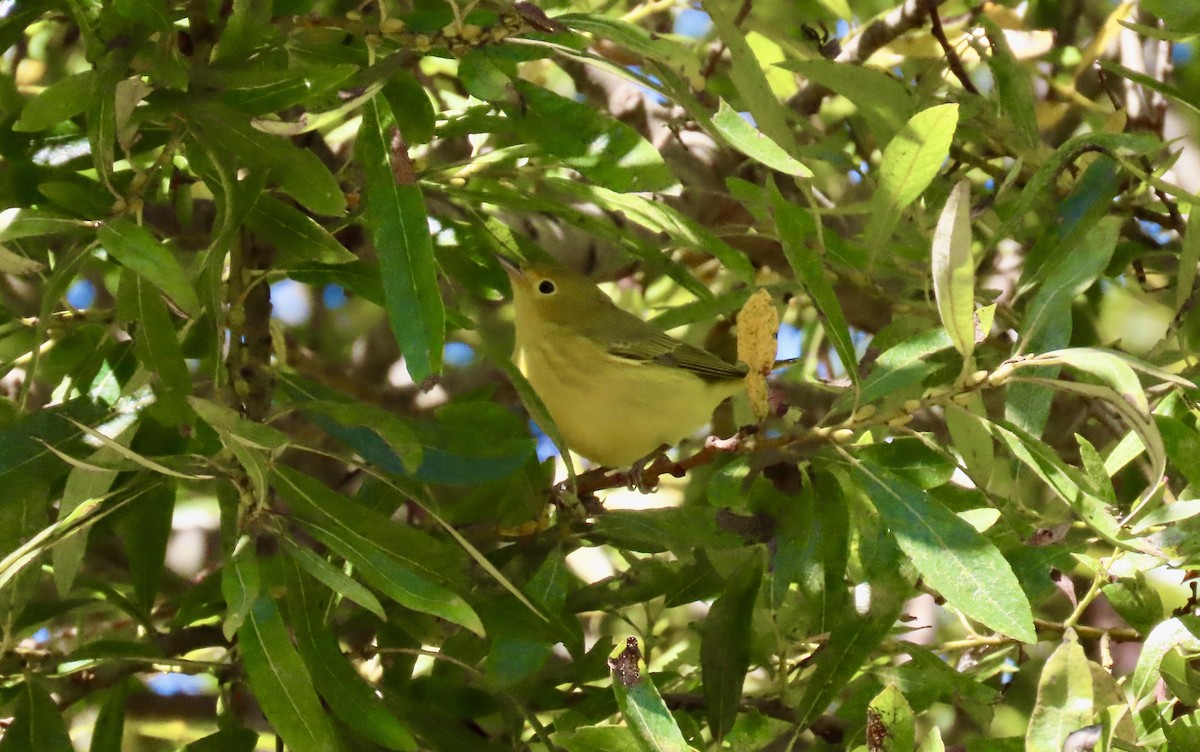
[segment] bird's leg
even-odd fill
[[[665,451],[671,447],[667,444],[662,444],[632,464],[628,474],[628,489],[637,490],[645,494],[652,493],[657,490],[657,473],[650,480],[651,485],[647,485],[645,475],[646,469],[652,465],[659,457],[666,457]]]

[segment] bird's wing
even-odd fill
[[[640,332],[637,338],[621,339],[610,342],[607,349],[609,353],[625,359],[657,363],[665,366],[685,369],[708,381],[740,378],[746,375],[747,368],[742,364],[730,364],[705,350],[682,342],[647,326],[647,331]]]

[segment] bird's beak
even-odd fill
[[[497,259],[504,270],[509,277],[511,281],[515,282],[524,279],[524,275],[520,267],[512,261],[502,256],[496,256]]]

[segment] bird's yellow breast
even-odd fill
[[[545,405],[570,449],[602,465],[627,466],[664,444],[674,444],[708,422],[716,405],[742,387],[738,380],[709,383],[683,368],[665,366],[651,361],[635,361],[611,355],[594,341],[551,324],[542,323],[536,332],[519,333],[513,359]]]

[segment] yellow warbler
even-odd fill
[[[527,265],[520,268],[504,263],[513,287],[516,336],[514,360],[543,402],[570,449],[604,466],[627,466],[662,446],[674,444],[710,419],[714,408],[723,400],[743,388],[746,366],[730,364],[705,350],[680,342],[620,308],[584,275],[559,266]]]

